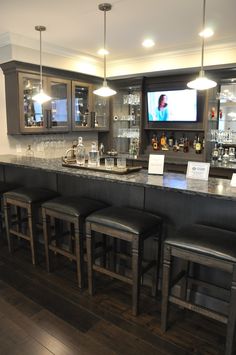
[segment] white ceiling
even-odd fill
[[[174,51],[180,51],[200,48],[201,43],[198,34],[201,29],[202,21],[202,0],[111,0],[112,10],[107,13],[107,46],[110,52],[109,60],[114,60],[140,57]],[[97,0],[0,0],[0,35],[6,33],[18,34],[33,40],[38,40],[39,34],[34,29],[34,25],[45,25],[47,30],[43,35],[43,42],[62,47],[69,50],[83,53],[98,57],[97,51],[103,44],[103,13],[98,10],[98,4],[102,2]],[[231,43],[236,44],[236,0],[207,0],[206,11],[206,23],[213,28],[215,33],[213,37],[207,40],[206,46],[220,46]],[[156,47],[149,49],[144,49],[141,44],[142,40],[147,37],[152,37],[156,43]]]

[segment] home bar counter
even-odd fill
[[[62,195],[70,195],[85,196],[103,201],[110,205],[125,206],[146,210],[161,216],[164,222],[163,237],[170,235],[183,225],[194,223],[201,223],[235,231],[236,189],[230,186],[230,180],[210,177],[208,181],[186,179],[185,174],[166,173],[162,176],[158,175],[148,175],[148,171],[143,169],[137,172],[123,175],[72,168],[62,166],[62,159],[48,159],[20,157],[12,155],[0,155],[0,181],[13,182],[30,187],[45,187],[57,191]],[[214,282],[221,287],[229,287],[229,275],[212,269],[207,270],[200,267],[196,271],[203,281],[209,274],[213,274]],[[226,303],[219,300],[225,298],[225,294],[217,291],[218,300],[215,304],[210,296],[200,290],[194,294],[197,300],[204,305],[208,304],[221,311],[225,311]],[[177,273],[181,264],[177,261],[175,269]],[[146,252],[152,254],[152,249],[147,245]],[[180,288],[175,291],[178,295]]]

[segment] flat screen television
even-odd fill
[[[147,92],[147,111],[148,122],[197,122],[197,91],[193,89],[182,89],[178,90],[167,90]]]

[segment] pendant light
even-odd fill
[[[35,26],[35,30],[38,31],[39,31],[40,35],[40,82],[39,93],[33,96],[32,99],[37,102],[41,104],[42,104],[50,100],[52,98],[45,93],[44,94],[43,88],[42,71],[42,32],[47,30],[45,26]]]
[[[104,60],[104,76],[103,85],[98,89],[92,92],[96,95],[104,97],[108,97],[116,94],[116,92],[107,85],[106,74],[106,12],[111,10],[112,7],[111,4],[107,3],[103,3],[98,5],[99,10],[103,11],[104,13],[104,52],[103,56]]]
[[[198,77],[194,80],[187,83],[187,86],[190,88],[198,90],[206,90],[214,87],[218,84],[214,81],[209,79],[205,76],[204,68],[203,70],[204,54],[204,48],[205,40],[204,36],[202,36],[202,40],[201,59],[201,69]],[[202,30],[204,30],[205,26],[205,20],[206,4],[206,0],[203,0],[203,22],[202,26],[203,26]]]

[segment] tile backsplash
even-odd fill
[[[73,142],[77,142],[80,135],[83,139],[83,142],[87,151],[89,150],[93,141],[98,142],[98,136],[97,132],[76,132],[74,133],[62,134],[32,135],[8,136],[10,148],[12,154],[25,155],[28,145],[30,145],[35,157],[55,158],[64,156],[67,150],[72,147]]]

